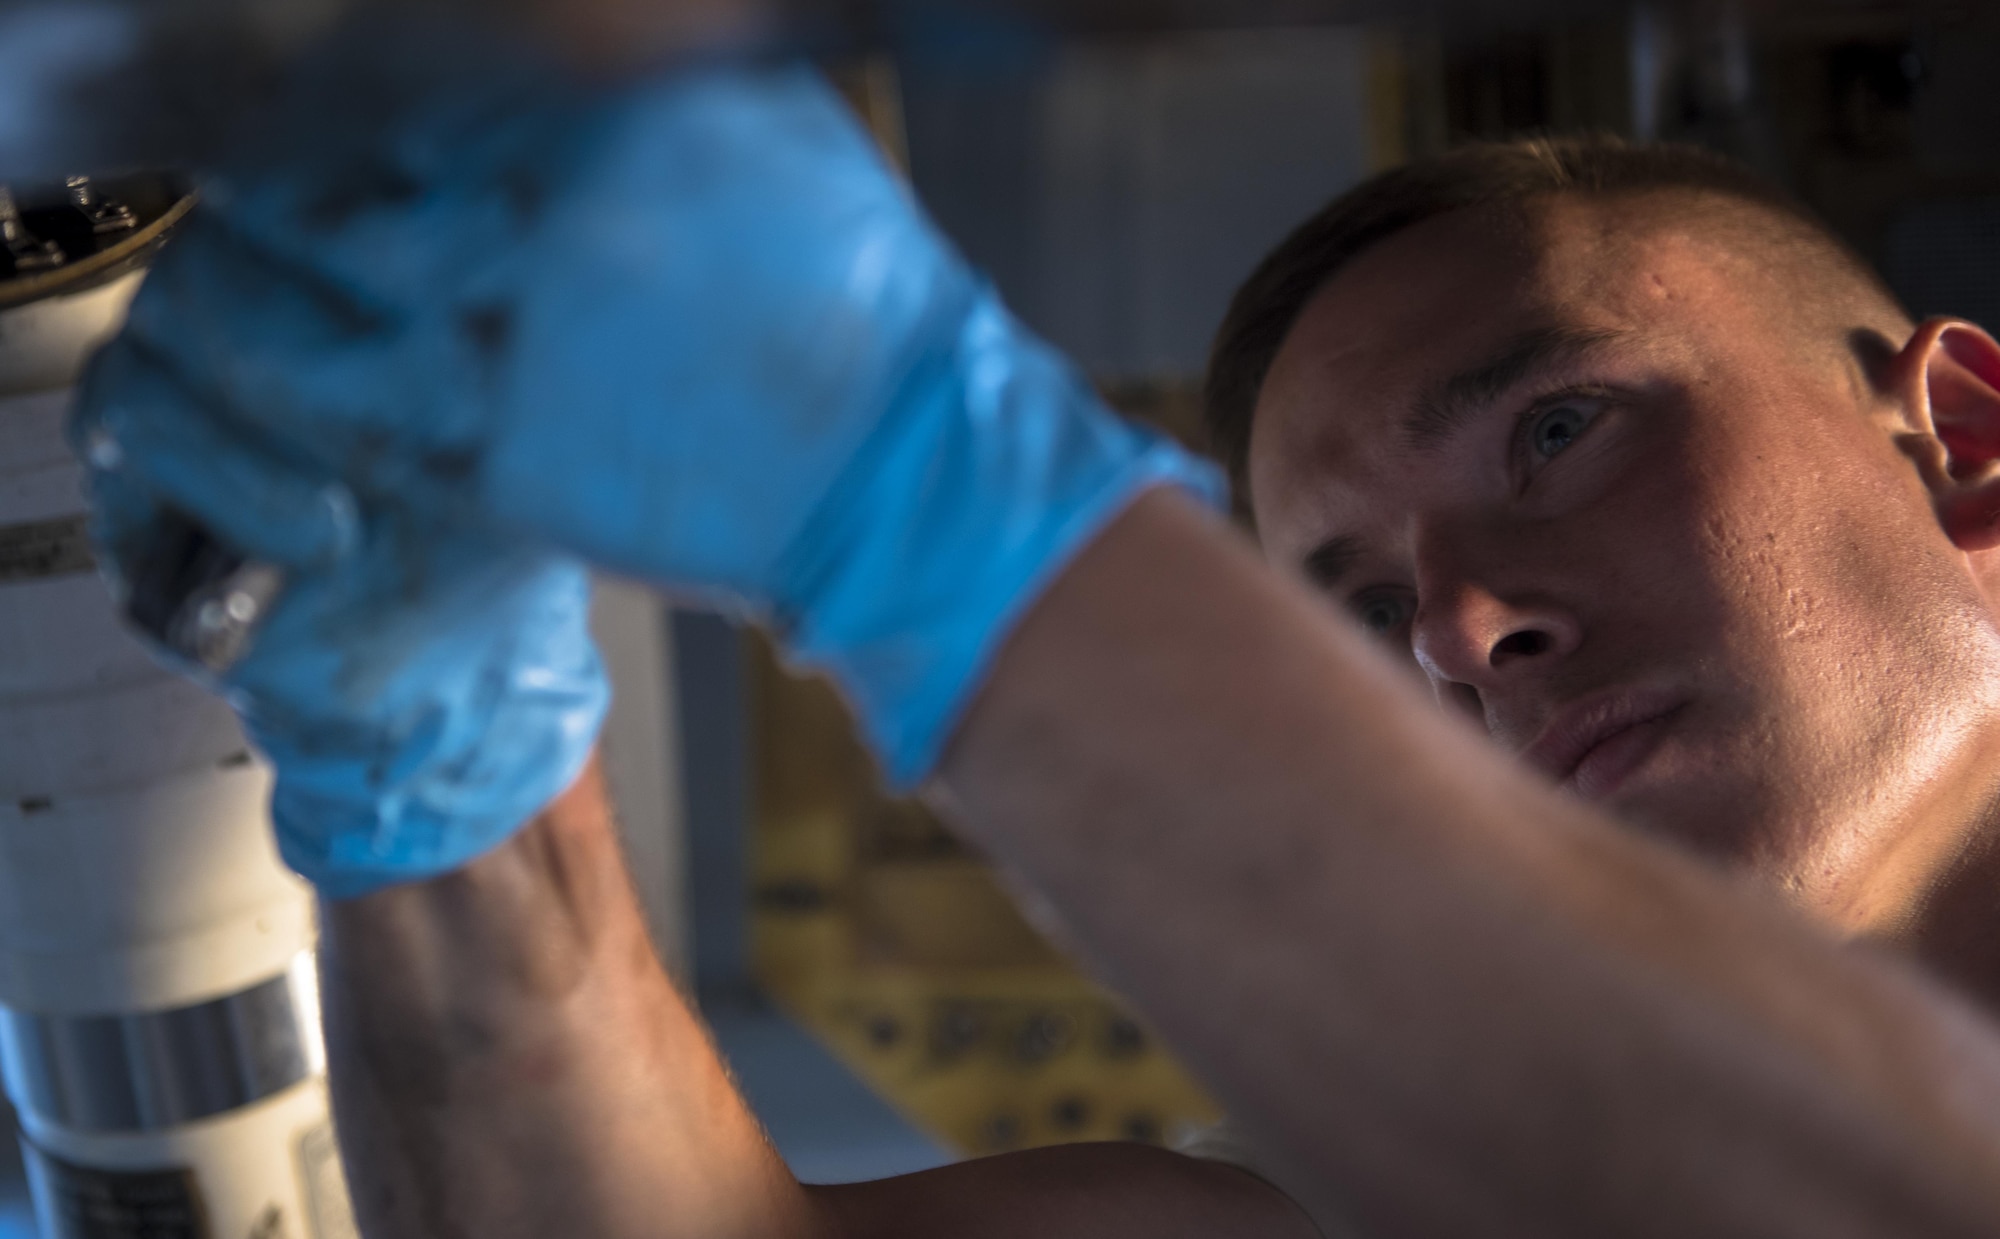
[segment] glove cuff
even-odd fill
[[[1064,358],[1025,329],[988,290],[977,299],[949,355],[920,368],[849,474],[818,510],[786,572],[792,604],[781,617],[794,659],[827,672],[844,688],[892,784],[905,790],[929,775],[1012,629],[1072,559],[1142,493],[1159,485],[1176,486],[1220,508],[1227,492],[1219,471],[1157,434],[1130,424],[1109,410]]]

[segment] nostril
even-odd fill
[[[1447,690],[1451,703],[1461,708],[1473,718],[1483,720],[1484,715],[1483,703],[1478,691],[1473,685],[1460,682],[1450,682]]]
[[[1530,658],[1546,653],[1552,645],[1549,635],[1537,629],[1528,629],[1509,634],[1493,647],[1490,657],[1491,664],[1496,667],[1515,658],[1525,657]]]

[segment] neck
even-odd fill
[[[2000,792],[1984,788],[1946,812],[1934,805],[1925,822],[1898,833],[1904,844],[1878,866],[1864,897],[1825,912],[1837,930],[1856,938],[1882,942],[1906,951],[1936,976],[2000,1016]]]
[[[1902,932],[1894,936],[1933,973],[1975,999],[1995,1015],[2000,1015],[2000,831],[1989,827],[1979,831],[1912,909]]]

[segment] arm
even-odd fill
[[[1064,574],[1018,629],[945,762],[946,785],[982,840],[1062,914],[1074,943],[1160,1026],[1246,1126],[1290,1162],[1302,1200],[1342,1201],[1369,1235],[1880,1236],[1991,1234],[2000,1220],[2000,1059],[1989,1027],[1901,968],[1836,946],[1764,900],[1532,783],[1471,732],[1449,723],[1350,627],[1327,621],[1324,604],[1276,577],[1181,499],[1156,493],[1127,513]]]
[[[1307,1195],[1348,1196],[1381,1233],[1884,1235],[1990,1233],[2000,1214],[2000,1066],[1990,1030],[1896,967],[1847,955],[1782,912],[1551,794],[1438,713],[1345,628],[1171,498],[1128,499],[1163,481],[1199,486],[1199,468],[1113,418],[941,243],[823,89],[793,72],[737,72],[655,82],[608,102],[619,124],[524,235],[490,206],[524,163],[444,159],[420,210],[371,209],[361,236],[311,206],[330,173],[312,144],[193,221],[149,277],[122,338],[96,362],[72,433],[94,461],[111,562],[161,493],[256,557],[300,568],[229,683],[273,752],[285,855],[336,894],[448,872],[513,830],[555,792],[514,775],[563,771],[595,727],[576,624],[524,643],[520,623],[580,614],[559,563],[510,623],[471,573],[448,607],[429,605],[437,566],[554,546],[672,587],[718,589],[784,624],[793,656],[840,679],[890,770],[915,781],[956,734],[946,778],[986,842],[1068,917],[1074,937],[1298,1170]],[[246,509],[278,467],[225,468],[243,418],[316,465],[267,521]],[[311,622],[319,560],[370,586],[332,628]],[[356,647],[394,673],[381,682],[463,727],[408,729],[409,711],[343,668]],[[527,160],[560,110],[524,113],[487,134]],[[240,236],[285,237],[311,283],[243,255]],[[494,369],[451,347],[473,325],[489,343],[525,342]],[[379,510],[396,536],[351,543],[336,515]],[[385,605],[408,612],[423,659],[375,619]],[[612,202],[641,205],[616,228],[582,227]],[[520,726],[489,727],[494,684]],[[357,502],[310,504],[331,475]],[[576,261],[525,262],[541,239]],[[551,707],[547,671],[579,684]],[[512,673],[522,649],[544,654],[532,677]],[[391,239],[424,263],[378,262]]]
[[[699,1024],[657,963],[620,858],[602,781],[594,768],[519,836],[458,874],[324,905],[323,977],[334,1100],[361,1229],[376,1239],[464,1234],[490,1239],[568,1235],[709,1239],[1014,1239],[1020,1235],[1155,1239],[1233,1236],[1310,1239],[1312,1232],[1288,1199],[1244,1173],[1140,1146],[1075,1146],[992,1158],[889,1181],[835,1188],[801,1188],[769,1146]]]

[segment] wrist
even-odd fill
[[[809,536],[790,558],[786,642],[799,661],[828,671],[844,688],[893,784],[911,786],[929,773],[997,653],[1022,614],[1080,550],[1140,495],[1157,486],[1177,487],[1217,505],[1224,495],[1217,472],[1161,436],[1113,414],[1065,358],[1021,326],[987,290],[966,315],[950,358],[913,382],[807,527]]]

